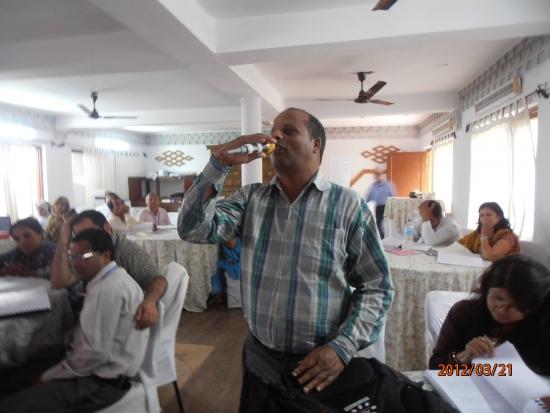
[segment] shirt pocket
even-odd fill
[[[299,266],[301,271],[305,273],[315,273],[321,276],[329,276],[335,273],[341,273],[345,261],[347,257],[345,238],[345,233],[340,229],[323,227],[308,223],[305,223],[302,229],[302,235],[300,241],[300,247]]]

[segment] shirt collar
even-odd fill
[[[322,172],[319,169],[318,171],[304,189],[305,190],[311,185],[315,185],[319,191],[323,192],[329,190],[331,186],[330,182],[325,178]],[[266,194],[271,194],[275,186],[276,187],[283,192],[278,175],[275,176],[268,185],[270,187]]]
[[[117,266],[116,262],[113,260],[99,271],[92,279],[88,282],[87,287],[88,290],[92,287],[100,282],[104,274],[106,273],[112,268]]]

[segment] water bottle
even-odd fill
[[[403,251],[410,251],[412,247],[414,233],[415,231],[414,226],[411,219],[408,219],[408,221],[404,229],[402,248]]]

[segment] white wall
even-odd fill
[[[331,139],[327,139],[322,163],[320,169],[326,178],[330,179],[330,156],[351,156],[351,181],[364,169],[373,169],[378,166],[386,168],[386,163],[380,164],[376,163],[370,158],[365,158],[361,154],[366,151],[372,151],[372,149],[380,145],[387,147],[393,145],[402,151],[411,152],[423,151],[420,139],[409,138],[403,139],[349,139],[345,140]],[[374,182],[374,178],[372,174],[366,174],[351,188],[355,190],[363,196],[365,195],[370,185]]]
[[[147,157],[145,164],[146,173],[153,172],[158,173],[159,170],[167,170],[171,172],[175,172],[187,174],[200,173],[204,169],[210,158],[210,152],[205,145],[152,145],[143,147]],[[157,157],[164,157],[163,153],[169,151],[173,152],[178,150],[183,152],[185,157],[189,156],[193,158],[192,160],[184,160],[185,165],[179,166],[168,166],[155,159]]]

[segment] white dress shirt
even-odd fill
[[[148,208],[141,211],[139,218],[140,222],[152,222],[158,225],[170,225],[171,223],[167,211],[163,208],[159,207],[156,215]]]
[[[72,340],[69,344],[65,360],[43,373],[42,380],[46,382],[56,379],[68,379],[96,375],[103,378],[115,378],[120,375],[131,377],[136,375],[143,361],[148,342],[149,330],[136,330],[135,325],[135,314],[144,297],[142,290],[123,268],[119,267],[113,261],[106,266],[88,283],[83,308],[80,315],[79,324],[75,329]]]
[[[108,221],[114,232],[118,234],[123,234],[127,232],[131,232],[135,231],[136,225],[138,225],[140,222],[133,218],[129,212],[124,215],[125,219],[124,223],[118,216],[113,214],[109,217]]]
[[[415,231],[414,237],[415,242],[424,243],[427,245],[436,246],[448,246],[459,240],[461,237],[461,233],[460,228],[456,221],[451,217],[448,216],[443,218],[435,229],[431,227],[431,223],[429,220],[422,223],[422,218],[417,218],[414,223]]]

